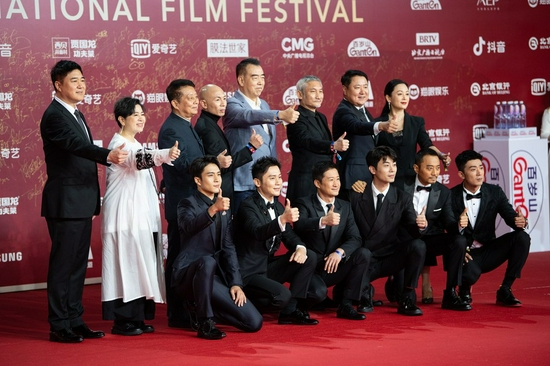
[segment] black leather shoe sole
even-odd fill
[[[79,343],[83,341],[84,339],[82,336],[74,334],[65,334],[58,332],[51,331],[49,336],[49,340],[52,342],[67,343]]]
[[[140,335],[144,332],[139,328],[124,329],[114,326],[113,326],[111,330],[111,333],[116,335],[131,336],[135,336]]]
[[[522,306],[521,302],[507,302],[502,300],[498,300],[497,298],[496,304],[501,306],[510,307],[522,307]]]
[[[398,308],[398,313],[402,315],[411,316],[419,316],[423,315],[423,313],[419,308],[409,309]]]

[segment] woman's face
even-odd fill
[[[125,118],[121,118],[122,120],[120,121],[123,126],[123,130],[133,136],[138,133],[140,133],[143,131],[146,120],[142,107],[139,104],[135,106],[134,113],[129,116]]]
[[[409,88],[404,84],[397,84],[392,91],[391,95],[385,95],[386,99],[390,104],[392,111],[397,111],[406,109],[408,105],[409,101]]]

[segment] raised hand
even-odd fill
[[[364,181],[359,180],[355,182],[354,182],[351,188],[354,192],[359,193],[363,193],[366,187],[367,183]]]
[[[217,157],[217,159],[219,163],[221,168],[227,168],[231,165],[232,161],[232,157],[230,155],[226,155],[227,151],[227,149],[224,149]]]
[[[169,158],[172,160],[174,160],[178,158],[180,154],[180,150],[178,148],[178,142],[177,139],[174,145],[169,151]]]
[[[467,212],[467,208],[465,208],[463,212],[461,214],[459,218],[459,224],[460,228],[465,228],[467,227],[469,222]]]
[[[524,229],[527,225],[527,220],[523,214],[523,213],[520,206],[517,206],[516,210],[517,214],[517,215],[514,220],[515,221],[515,225],[517,228]]]
[[[379,127],[379,129],[388,133],[392,134],[396,132],[397,132],[398,128],[399,125],[398,125],[396,116],[393,116],[391,120],[384,122],[380,122]]]
[[[128,156],[128,151],[124,150],[125,144],[124,142],[123,144],[110,151],[107,158],[108,161],[115,164],[120,164],[124,163]]]
[[[279,117],[279,119],[288,123],[295,123],[297,120],[299,116],[299,112],[295,110],[295,106],[291,106],[286,109],[281,111],[279,111],[278,119]]]
[[[325,216],[323,216],[321,220],[321,224],[327,226],[335,226],[339,224],[340,220],[340,214],[336,212],[334,212],[334,206],[333,204]]]
[[[445,171],[446,170],[447,170],[450,165],[452,161],[450,154],[450,152],[446,154],[442,153],[440,154],[440,158],[443,163]]]
[[[426,206],[424,206],[421,212],[417,215],[416,220],[417,227],[421,230],[424,230],[428,225],[427,220],[425,214],[426,210]]]
[[[263,143],[263,139],[261,135],[257,133],[255,129],[252,128],[252,134],[250,138],[249,142],[254,148],[258,149]]]
[[[220,188],[217,196],[215,200],[213,205],[210,207],[213,207],[215,211],[214,214],[217,212],[229,210],[230,206],[230,199],[226,197],[223,197],[222,193],[222,189]]]
[[[299,212],[298,208],[292,208],[290,204],[290,200],[286,198],[286,203],[284,213],[280,216],[282,225],[286,225],[286,223],[292,223],[296,222],[299,218]]]
[[[334,149],[337,151],[346,151],[349,147],[349,140],[345,139],[346,133],[345,131],[335,142],[334,140]]]

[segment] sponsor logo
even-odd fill
[[[435,46],[439,45],[439,33],[437,32],[435,33],[416,33],[416,45],[419,46]]]
[[[529,40],[529,48],[534,51],[535,50],[537,50],[538,46],[538,39],[535,37],[531,37]]]
[[[550,82],[547,83],[545,79],[541,78],[536,78],[531,80],[531,94],[534,96],[541,96],[546,94],[549,89],[550,91]]]
[[[499,0],[477,0],[477,4],[476,4],[478,12],[479,11],[499,11],[500,9],[498,5]]]
[[[409,88],[409,95],[410,99],[415,100],[419,97],[430,97],[449,96],[449,86],[431,86],[419,87],[415,84],[412,84]]]
[[[370,40],[366,38],[356,38],[349,43],[347,50],[349,57],[379,57],[380,53],[376,45]]]
[[[527,0],[530,7],[533,8],[537,7],[537,5],[550,5],[550,0]]]
[[[14,92],[0,92],[0,110],[10,110],[12,109],[12,105]]]
[[[519,150],[514,152],[511,157],[513,178],[513,186],[511,203],[515,208],[519,208],[524,216],[530,220],[530,224],[529,231],[535,228],[541,216],[544,199],[542,192],[545,185],[544,176],[536,158],[528,152]]]
[[[484,46],[487,45],[486,51],[489,55],[489,53],[505,53],[506,47],[506,43],[503,41],[487,41],[483,39],[484,38],[479,35],[478,42],[474,44],[473,49],[473,53],[477,56],[481,56],[484,50]]]
[[[19,204],[19,196],[15,196],[17,197],[0,197],[0,215],[16,215],[17,213],[17,208]],[[17,149],[17,158],[19,158],[19,149]],[[4,157],[4,150],[6,149],[2,149],[2,154]],[[8,151],[8,155],[10,151],[10,149],[9,148]]]
[[[476,82],[471,84],[470,91],[473,96],[486,95],[510,95],[510,82],[493,82],[480,84]]]
[[[52,57],[55,58],[95,58],[95,50],[97,47],[97,42],[95,39],[91,40],[81,39],[70,39],[66,37],[52,37]]]
[[[281,47],[284,52],[283,58],[314,58],[314,54],[312,52],[314,49],[314,43],[312,37],[300,38],[293,38],[285,37],[281,42]]]
[[[158,92],[146,93],[140,90],[136,90],[132,93],[132,97],[141,101],[139,102],[143,104],[145,103],[152,104],[164,103],[168,103],[168,100],[165,92]]]
[[[428,129],[427,132],[430,137],[432,141],[450,141],[450,129],[446,128],[442,128],[438,129]]]
[[[248,39],[207,39],[207,58],[230,57],[249,57]]]
[[[138,59],[149,58],[153,55],[162,54],[177,54],[177,44],[165,44],[157,43],[151,44],[150,40],[144,39],[135,39],[130,41],[131,57]]]
[[[409,87],[409,96],[411,100],[417,100],[420,95],[420,91],[419,87],[415,84],[411,84]]]
[[[441,4],[439,0],[411,0],[410,4],[412,10],[442,10]]]
[[[23,256],[22,252],[8,252],[6,253],[1,253],[0,256],[0,262],[3,263],[14,262],[18,262],[22,261],[23,257]]]
[[[0,44],[0,57],[7,57],[5,58],[11,57],[12,53],[12,45],[7,43],[2,43],[4,44]]]
[[[535,37],[531,37],[529,40],[529,48],[534,51],[538,49],[543,50],[549,50],[550,48],[550,37],[541,37],[539,38]]]
[[[486,136],[486,131],[488,127],[488,125],[486,124],[477,124],[473,126],[473,139],[476,140],[480,140]]]
[[[3,159],[19,159],[20,157],[20,147],[10,147],[12,148],[6,147],[2,147],[0,150],[0,157]],[[3,200],[0,206],[1,208],[5,202]],[[16,199],[14,198],[9,198],[13,200],[12,201]],[[17,201],[18,203],[18,199],[17,197]],[[3,197],[2,200],[4,199]]]
[[[287,106],[296,105],[294,104],[299,104],[299,100],[297,96],[297,91],[296,86],[292,86],[288,88],[284,91],[283,98],[283,104]]]
[[[55,58],[65,58],[70,57],[70,42],[69,38],[63,37],[52,37],[52,57]]]

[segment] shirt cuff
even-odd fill
[[[285,230],[285,225],[282,225],[281,221],[281,217],[279,216],[277,219],[281,232],[284,232]]]
[[[377,122],[374,124],[373,133],[375,136],[379,134],[380,133],[379,124],[382,122]]]
[[[326,225],[322,225],[322,216],[319,220],[319,229],[322,230],[326,228]]]

